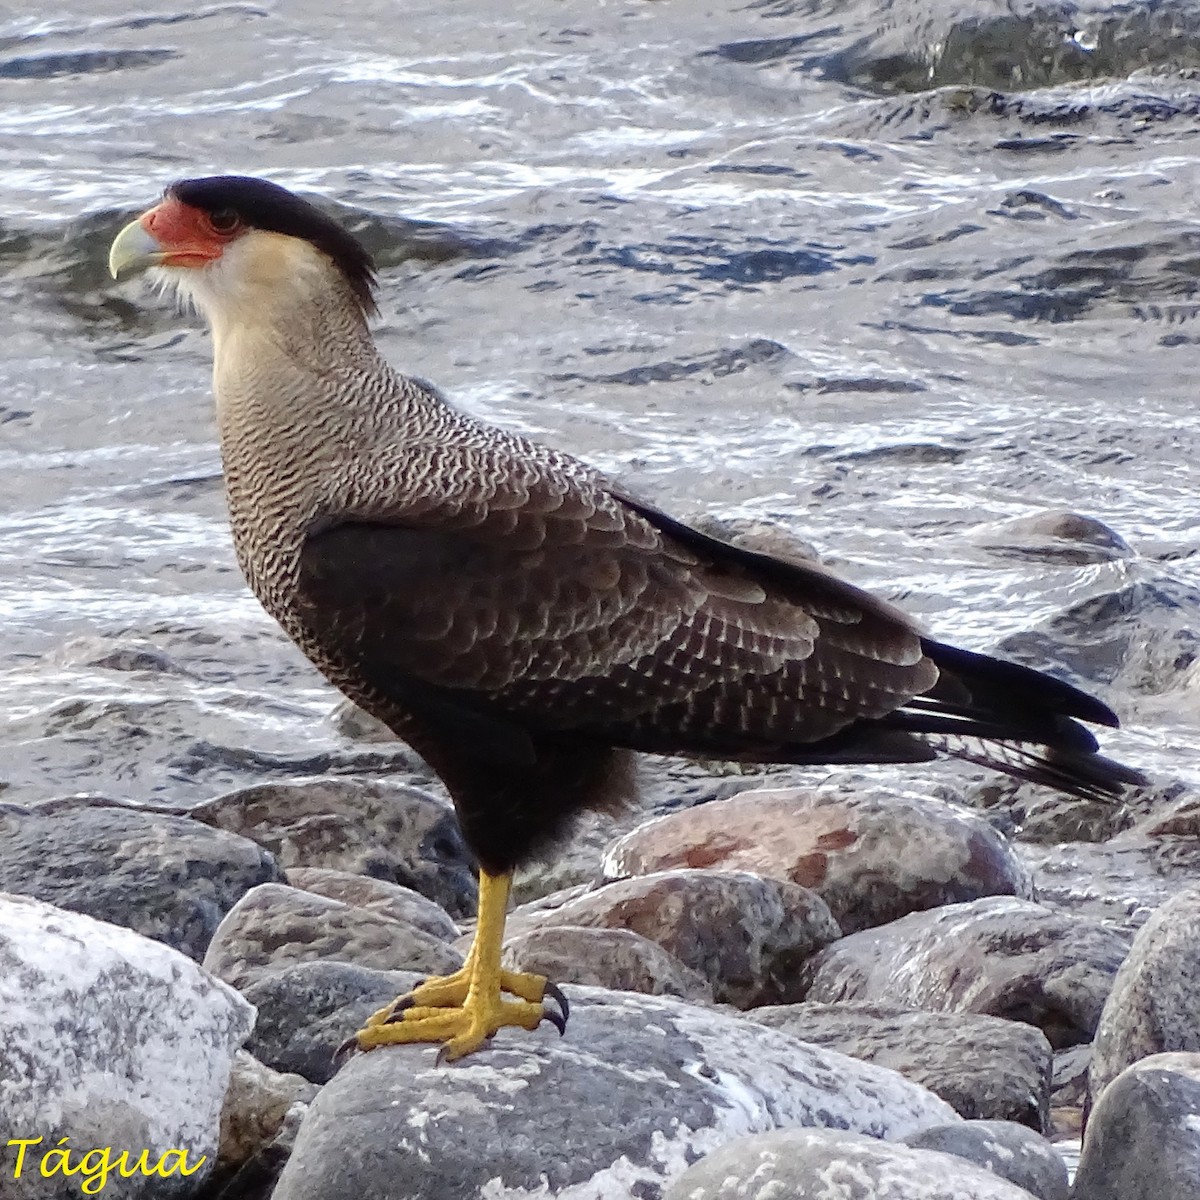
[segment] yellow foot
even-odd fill
[[[533,1031],[544,1019],[564,1033],[570,1006],[561,990],[541,976],[507,971],[499,972],[499,987],[494,990],[482,985],[472,994],[470,964],[451,976],[431,978],[370,1016],[347,1046],[367,1050],[386,1045],[422,1043],[443,1043],[437,1059],[451,1062],[474,1051],[503,1027],[514,1026]],[[547,997],[558,1006],[558,1010],[542,1008]],[[503,999],[502,992],[518,997],[517,1001]]]
[[[500,962],[505,912],[511,877],[490,875],[481,871],[479,917],[474,941],[463,967],[453,975],[430,978],[369,1017],[366,1026],[344,1044],[337,1056],[350,1049],[370,1050],[379,1046],[428,1042],[441,1043],[438,1059],[452,1061],[476,1050],[502,1027],[515,1026],[533,1031],[545,1019],[564,1032],[570,1008],[562,992],[542,976],[502,970]],[[546,997],[558,1006],[558,1010],[542,1008]],[[504,999],[505,992],[517,999]]]

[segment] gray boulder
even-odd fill
[[[1200,1053],[1166,1053],[1146,1058],[1128,1068],[1107,1086],[1095,1103],[1087,1127],[1071,1200],[1200,1200]]]
[[[306,868],[294,867],[287,872],[287,883],[293,887],[374,912],[420,930],[439,940],[451,942],[459,937],[461,931],[445,909],[413,889],[389,881],[327,868]]]
[[[31,1142],[23,1151],[9,1143],[2,1166],[4,1200],[79,1200],[83,1181],[97,1194],[99,1159],[84,1160],[88,1151],[113,1146],[112,1162],[128,1147],[130,1168],[144,1149],[150,1165],[163,1161],[170,1177],[113,1174],[123,1200],[161,1200],[194,1195],[211,1170],[217,1156],[219,1124],[235,1051],[250,1031],[254,1016],[251,1005],[180,953],[131,931],[25,897],[0,894],[0,1080],[0,1123],[8,1138]],[[63,1138],[71,1157],[65,1162],[52,1156]],[[83,1159],[84,1174],[62,1175],[61,1166],[78,1167]],[[160,1157],[185,1148],[187,1160]],[[178,1168],[197,1168],[185,1177]]]
[[[972,1163],[942,1153],[883,1142],[854,1133],[824,1129],[792,1129],[733,1139],[685,1171],[666,1191],[662,1200],[851,1200],[1033,1200],[1029,1192]]]
[[[1129,1065],[1148,1056],[1169,1051],[1200,1052],[1200,888],[1181,891],[1157,910],[1137,935],[1104,1006],[1094,1042],[1090,1076],[1090,1093],[1094,1098]]]
[[[245,987],[244,995],[258,1011],[258,1020],[246,1048],[258,1059],[276,1071],[294,1073],[314,1083],[326,1083],[336,1072],[335,1053],[344,1042],[363,1025],[368,1016],[420,982],[422,975],[403,971],[381,971],[342,962],[312,961],[291,966],[256,977]]]
[[[979,1012],[1025,1022],[1040,1028],[1054,1048],[1090,1040],[1115,974],[1126,953],[1125,939],[1098,924],[1052,912],[1032,902],[1006,897],[993,897],[908,916],[887,926],[851,935],[819,952],[805,967],[809,1000],[827,1002],[862,1000],[935,1010]]]
[[[743,1018],[662,998],[578,988],[572,995],[572,1014],[565,1038],[545,1026],[533,1033],[503,1030],[488,1047],[449,1068],[437,1069],[433,1047],[392,1047],[352,1057],[310,1108],[273,1200],[504,1200],[531,1196],[627,1200],[631,1195],[651,1199],[692,1160],[736,1134],[799,1124],[831,1125],[895,1137],[954,1117],[949,1106],[892,1072],[804,1044]]]
[[[1049,1141],[1022,1125],[1007,1121],[984,1120],[959,1122],[925,1129],[900,1139],[907,1145],[917,1148],[940,1151],[972,1162],[1024,1189],[1040,1200],[1067,1200],[1069,1191],[1068,1172],[1064,1161]]]
[[[371,911],[280,884],[267,884],[249,891],[227,915],[215,933],[204,960],[206,969],[242,991],[254,979],[289,965],[325,959],[388,970],[406,970],[427,974],[449,974],[462,965],[462,956],[450,946],[422,930]]]
[[[659,944],[710,983],[716,999],[742,1008],[803,998],[798,989],[800,967],[812,954],[838,937],[839,930],[826,905],[815,893],[797,885],[744,872],[696,869],[667,871],[618,881],[578,895],[552,908],[553,897],[514,910],[508,925],[510,934],[565,925],[628,929]]]
[[[189,810],[194,820],[247,837],[272,851],[285,871],[295,867],[324,867],[373,877],[404,885],[431,899],[456,918],[473,915],[478,891],[475,870],[449,802],[405,784],[339,779],[317,780],[260,785],[222,795]]]
[[[559,984],[571,983],[653,995],[672,995],[698,1003],[711,1003],[714,997],[709,982],[657,943],[627,929],[591,928],[572,926],[551,926],[521,933],[505,941],[504,964],[514,970],[543,975]]]
[[[747,1016],[803,1040],[894,1070],[940,1096],[971,1122],[984,1117],[1017,1122],[1039,1131],[1046,1130],[1052,1051],[1044,1035],[1030,1025],[968,1012],[934,1012],[855,1002],[828,1004],[807,1002],[789,1005],[761,1007],[750,1011]]]
[[[991,895],[1029,895],[1029,874],[1007,842],[978,815],[957,805],[892,790],[858,787],[759,789],[645,822],[610,846],[604,857],[605,875],[611,879],[687,866],[748,871],[811,888],[821,896],[846,934],[891,922],[908,913]]]
[[[248,838],[210,828],[190,818],[76,798],[29,809],[0,805],[0,890],[31,897],[125,927],[201,960],[219,922],[245,892],[257,885],[283,878],[274,858]]]

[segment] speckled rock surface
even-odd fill
[[[414,787],[395,783],[371,783],[347,779],[319,779],[305,782],[260,785],[235,791],[198,805],[190,811],[195,820],[248,837],[272,851],[285,871],[295,867],[325,867],[391,881],[413,889],[439,904],[455,918],[474,915],[477,892],[476,874],[449,802]]]
[[[207,827],[189,818],[72,799],[30,809],[0,804],[0,890],[29,896],[130,929],[200,959],[224,914],[253,886],[283,878],[273,858],[251,840]]]
[[[894,1073],[801,1043],[742,1018],[668,999],[587,989],[576,992],[566,1038],[544,1025],[537,1033],[503,1030],[488,1048],[450,1068],[436,1069],[432,1047],[391,1048],[353,1057],[314,1101],[273,1200],[515,1200],[519,1197],[655,1200],[694,1157],[741,1133],[805,1123],[835,1125],[896,1137],[954,1116],[946,1104]]]
[[[221,1116],[218,1168],[227,1173],[244,1164],[274,1142],[294,1105],[306,1108],[318,1091],[317,1086],[297,1075],[275,1071],[242,1049],[235,1055]]]
[[[458,938],[462,932],[444,908],[412,889],[384,880],[326,868],[306,868],[294,867],[287,872],[286,882],[293,887],[374,912],[422,931],[439,940],[450,942]]]
[[[42,1178],[38,1162],[65,1135],[72,1147],[134,1147],[151,1151],[153,1163],[170,1149],[187,1148],[189,1167],[206,1157],[206,1164],[191,1177],[121,1179],[122,1200],[153,1200],[194,1194],[210,1170],[217,1154],[219,1123],[234,1054],[255,1019],[251,1005],[179,952],[127,930],[24,897],[0,894],[0,1081],[0,1125],[8,1138],[44,1139],[15,1179],[17,1148],[7,1147],[0,1158],[4,1200],[79,1200],[81,1176]]]
[[[1200,1200],[1200,1055],[1192,1053],[1167,1053],[1144,1059],[1123,1071],[1100,1095],[1090,1115],[1071,1200]]]
[[[1006,897],[993,897],[908,916],[887,926],[850,935],[817,954],[805,967],[809,1000],[826,1002],[865,1000],[934,1010],[979,1012],[1026,1022],[1040,1028],[1055,1048],[1090,1040],[1114,977],[1127,949],[1120,935],[1092,922],[1053,912],[1032,902]]]
[[[1125,933],[1128,940],[1148,919],[1151,913],[1182,888],[1200,883],[1200,839],[1180,836],[1147,837],[1124,834],[1112,841],[1100,844],[1069,843],[1055,846],[1021,846],[1017,847],[1032,871],[1036,899],[1046,907],[1099,921]]]
[[[732,1140],[687,1170],[664,1194],[664,1200],[1031,1200],[1030,1193],[978,1166],[942,1153],[883,1142],[849,1132],[820,1129],[794,1129]]]
[[[1006,841],[975,813],[956,805],[886,789],[789,788],[745,792],[732,798],[651,820],[615,842],[604,855],[604,874],[611,879],[680,867],[740,869],[799,884],[820,894],[846,934],[884,924],[911,912],[990,895],[1029,895],[1028,873]]]
[[[462,963],[462,956],[447,944],[417,928],[382,915],[281,884],[267,884],[248,892],[221,922],[204,959],[206,969],[241,990],[254,979],[292,964],[325,959],[388,970],[406,970],[429,974],[454,972]]]
[[[258,1021],[245,1047],[261,1061],[279,1072],[292,1072],[315,1083],[326,1083],[335,1073],[334,1054],[343,1042],[362,1026],[369,1015],[413,987],[423,978],[420,974],[402,971],[380,971],[341,962],[316,961],[297,964],[260,976],[247,985],[243,994],[258,1010]]]
[[[1042,1132],[1047,1128],[1052,1051],[1044,1035],[1031,1025],[968,1012],[935,1012],[850,1002],[839,1004],[802,1003],[753,1009],[746,1015],[805,1041],[893,1069],[937,1094],[967,1119],[994,1118],[1019,1123]]]
[[[1064,1160],[1047,1140],[1023,1125],[1001,1120],[961,1121],[945,1126],[932,1127],[904,1137],[901,1141],[912,1147],[938,1151],[968,1160],[1021,1187],[1040,1200],[1067,1200],[1069,1191],[1068,1174]]]
[[[711,984],[657,943],[627,929],[587,928],[575,926],[552,926],[528,931],[506,940],[504,956],[505,965],[513,969],[543,975],[559,984],[578,984],[655,995],[671,995],[699,1003],[711,1003],[713,999]]]
[[[1090,1095],[1095,1097],[1130,1064],[1154,1054],[1175,1051],[1200,1052],[1200,889],[1194,888],[1179,892],[1154,913],[1139,932],[1128,955],[1117,974],[1102,1013],[1094,1042],[1090,1076]]]
[[[838,937],[838,926],[818,895],[796,884],[761,877],[743,871],[695,870],[661,872],[618,881],[579,895],[552,909],[547,903],[518,908],[509,917],[510,936],[537,928],[565,925],[629,929],[659,944],[710,982],[716,999],[742,1008],[803,998],[798,990],[800,967],[814,952]]]

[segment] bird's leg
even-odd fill
[[[365,1051],[382,1045],[426,1042],[443,1043],[438,1057],[451,1061],[473,1052],[501,1028],[511,1025],[531,1030],[547,1019],[563,1031],[568,1010],[562,993],[542,976],[506,971],[500,965],[507,903],[511,886],[511,874],[493,875],[480,871],[479,913],[475,936],[463,967],[452,975],[432,978],[371,1016],[351,1041]],[[562,1009],[561,1014],[545,1010],[541,1003],[548,994]],[[505,1000],[504,991],[518,999]]]

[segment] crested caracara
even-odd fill
[[[217,418],[234,543],[240,567],[262,604],[333,684],[418,750],[445,782],[480,870],[480,914],[474,942],[461,972],[424,983],[374,1016],[354,1038],[360,1048],[429,1040],[451,1059],[471,1052],[503,1026],[566,1020],[561,994],[541,977],[502,970],[501,945],[512,869],[558,839],[579,810],[617,805],[630,795],[633,751],[765,764],[920,763],[948,754],[1087,798],[1116,798],[1141,776],[1102,756],[1083,722],[1117,725],[1104,704],[1053,677],[931,640],[902,612],[815,566],[741,549],[690,528],[568,454],[483,424],[455,409],[427,385],[397,372],[380,356],[369,328],[375,282],[371,258],[355,238],[310,203],[267,181],[226,175],[181,181],[116,237],[109,257],[113,276],[146,269],[194,303],[212,327]],[[548,994],[562,1011],[542,1009]]]

